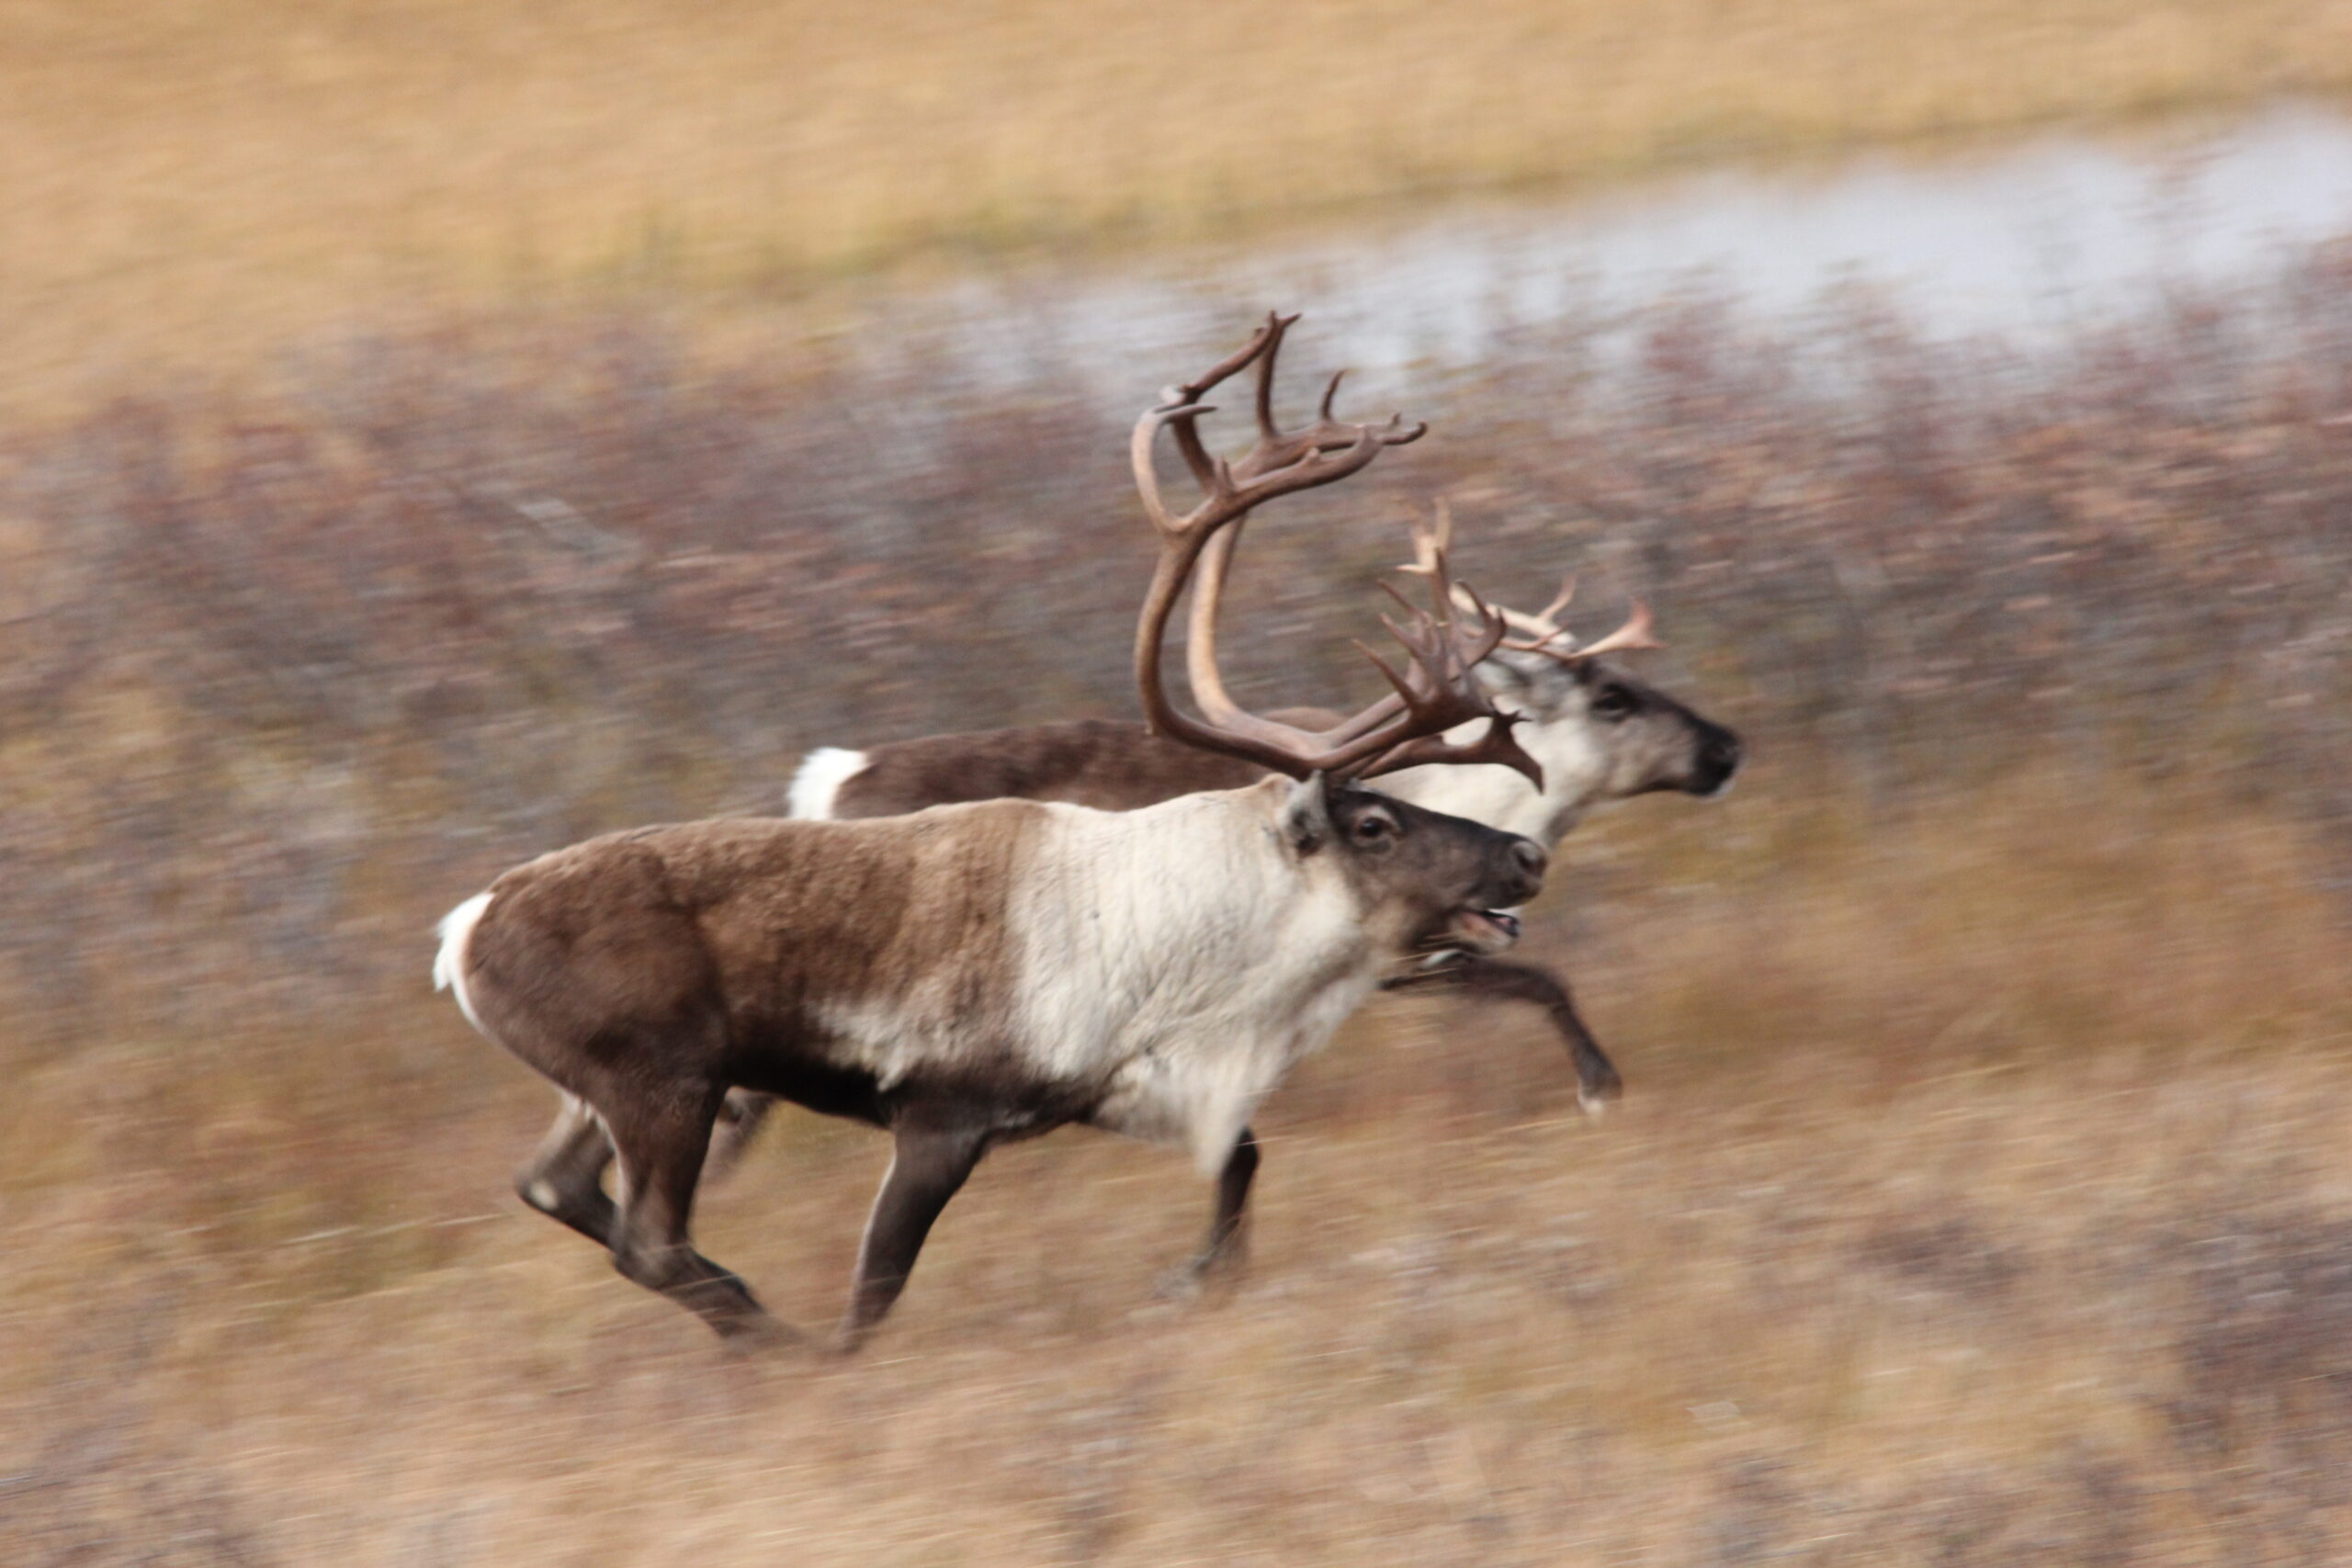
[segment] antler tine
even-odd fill
[[[1267,383],[1284,333],[1300,318],[1296,313],[1287,316],[1270,311],[1264,323],[1258,328],[1248,344],[1194,380],[1162,390],[1162,406],[1191,405],[1191,412],[1176,416],[1175,434],[1178,448],[1203,491],[1214,489],[1217,460],[1207,452],[1197,432],[1197,418],[1215,410],[1199,402],[1204,394],[1255,361],[1261,367],[1257,397],[1262,423],[1268,393]]]
[[[1480,631],[1467,635],[1453,624],[1450,611],[1455,597],[1442,581],[1432,581],[1432,600],[1447,611],[1442,616],[1423,612],[1417,617],[1418,645],[1397,631],[1442,694],[1429,706],[1445,716],[1445,729],[1481,716],[1490,722],[1476,741],[1464,745],[1442,740],[1443,728],[1412,738],[1376,759],[1364,776],[1374,776],[1405,767],[1442,761],[1483,761],[1514,767],[1542,788],[1542,770],[1510,733],[1524,716],[1499,711],[1475,677],[1475,668],[1500,641],[1504,624],[1466,584],[1460,589],[1479,615]]]
[[[1475,666],[1491,655],[1503,641],[1506,625],[1498,609],[1488,604],[1473,586],[1464,583],[1456,585],[1456,593],[1469,602],[1462,607],[1472,610],[1478,617],[1480,629],[1477,633],[1458,637],[1458,645],[1465,666]]]
[[[1573,599],[1578,581],[1577,575],[1572,571],[1564,577],[1561,588],[1555,596],[1536,617],[1541,622],[1556,625],[1556,617],[1566,608]]]
[[[1564,663],[1576,663],[1610,652],[1660,649],[1666,646],[1655,637],[1654,622],[1646,604],[1637,600],[1624,626],[1590,644],[1577,644],[1557,617],[1571,601],[1578,583],[1576,574],[1568,574],[1556,596],[1540,613],[1532,615],[1496,605],[1493,609],[1513,629],[1523,634],[1521,638],[1502,637],[1498,646],[1517,651],[1540,653]],[[1455,604],[1465,609],[1472,607],[1464,587],[1456,586],[1453,592]]]
[[[1198,419],[1215,409],[1197,400],[1205,392],[1253,361],[1261,365],[1261,405],[1268,408],[1270,375],[1283,333],[1299,317],[1271,314],[1246,347],[1193,381],[1164,389],[1161,402],[1142,415],[1131,437],[1131,463],[1148,512],[1163,535],[1218,529],[1270,499],[1343,479],[1369,465],[1384,447],[1408,444],[1426,432],[1426,424],[1405,426],[1400,413],[1382,426],[1323,424],[1300,435],[1261,439],[1238,462],[1229,464],[1207,452],[1197,429]],[[1180,451],[1205,494],[1204,502],[1181,519],[1170,513],[1160,491],[1152,454],[1159,428],[1172,427]]]
[[[1564,600],[1556,600],[1543,615],[1533,615],[1498,605],[1493,609],[1508,627],[1521,634],[1526,640],[1505,639],[1501,645],[1521,651],[1549,650],[1549,645],[1568,634],[1553,617]],[[1454,594],[1456,604],[1468,608],[1461,589],[1457,586]]]
[[[1453,526],[1450,503],[1442,497],[1433,504],[1434,525],[1412,519],[1415,560],[1396,570],[1429,579],[1452,606],[1473,614],[1480,621],[1482,645],[1470,660],[1474,664],[1503,645],[1530,651],[1566,633],[1552,618],[1567,603],[1575,589],[1575,576],[1566,579],[1561,592],[1541,615],[1532,616],[1498,605],[1490,605],[1467,584],[1450,581],[1447,558]],[[1537,640],[1522,643],[1509,641],[1503,634],[1507,627],[1520,630]]]
[[[1432,610],[1426,613],[1410,603],[1394,584],[1384,581],[1379,585],[1417,625],[1430,619],[1446,629],[1454,642],[1454,655],[1464,671],[1488,657],[1502,637],[1504,628],[1473,588],[1452,585],[1444,551],[1450,539],[1451,515],[1442,501],[1439,504],[1439,525],[1434,534],[1416,517],[1411,520],[1417,560],[1396,570],[1430,579]],[[1326,734],[1335,741],[1352,740],[1392,720],[1405,709],[1401,700],[1391,696],[1376,703]],[[1450,604],[1457,604],[1478,617],[1477,630],[1467,632],[1453,622]],[[1384,624],[1403,641],[1404,634],[1384,616]]]
[[[1278,443],[1282,438],[1281,433],[1273,419],[1272,408],[1272,386],[1283,335],[1290,323],[1299,319],[1295,315],[1274,332],[1263,355],[1259,359],[1254,391],[1254,414],[1261,443]]]
[[[1333,374],[1318,404],[1318,424],[1302,433],[1284,433],[1272,412],[1273,386],[1283,333],[1300,318],[1269,316],[1268,340],[1258,356],[1254,394],[1254,412],[1260,440],[1235,468],[1245,478],[1297,461],[1304,451],[1334,449],[1351,445],[1368,426],[1336,421],[1332,412],[1336,393],[1346,373],[1344,367]],[[1400,414],[1396,414],[1380,429],[1383,445],[1406,445],[1426,434],[1426,423],[1417,423],[1407,428]],[[1246,362],[1237,355],[1234,368]]]
[[[1452,582],[1443,547],[1450,538],[1450,514],[1441,506],[1440,526],[1434,536],[1416,520],[1414,525],[1419,561],[1397,570],[1430,578],[1431,608],[1426,612],[1412,604],[1391,582],[1379,585],[1405,611],[1413,626],[1432,625],[1450,640],[1452,664],[1442,679],[1476,683],[1469,672],[1492,654],[1504,639],[1506,626],[1499,614],[1469,585]],[[1326,734],[1335,741],[1352,740],[1394,719],[1406,707],[1401,698],[1386,697]],[[1453,615],[1456,606],[1476,617],[1475,627],[1464,627]],[[1405,633],[1384,616],[1384,624],[1402,641],[1408,641]]]
[[[1579,645],[1554,618],[1575,585],[1573,577],[1560,597],[1541,617],[1531,617],[1507,609],[1500,612],[1512,625],[1531,633],[1531,640],[1505,639],[1502,646],[1520,651],[1541,653],[1562,663],[1574,664],[1610,652],[1663,649],[1666,645],[1655,636],[1654,620],[1646,603],[1635,600],[1627,621],[1615,631],[1591,643]]]
[[[1411,667],[1401,674],[1373,650],[1358,644],[1393,686],[1395,694],[1327,734],[1369,761],[1358,773],[1367,777],[1425,762],[1480,761],[1513,767],[1542,787],[1542,769],[1509,734],[1521,716],[1498,711],[1475,676],[1476,666],[1492,653],[1504,636],[1504,622],[1472,588],[1451,583],[1442,552],[1431,545],[1430,610],[1418,609],[1390,584],[1382,585],[1408,614],[1406,625],[1383,616],[1384,625],[1413,658]],[[1482,716],[1491,722],[1476,741],[1463,745],[1442,741],[1442,732]],[[1457,604],[1476,615],[1476,629],[1461,626],[1452,612]]]
[[[1280,320],[1259,360],[1255,391],[1255,412],[1260,439],[1232,468],[1237,477],[1246,481],[1264,473],[1294,465],[1315,453],[1344,449],[1360,443],[1368,434],[1382,446],[1407,446],[1427,433],[1426,423],[1407,423],[1399,412],[1379,426],[1340,422],[1332,416],[1332,406],[1344,369],[1334,375],[1320,400],[1318,423],[1300,432],[1283,432],[1272,413],[1272,383],[1283,333],[1297,316],[1283,319],[1270,317],[1270,324]]]
[[[1417,560],[1396,570],[1430,580],[1432,618],[1451,630],[1466,664],[1475,665],[1501,646],[1510,612],[1489,605],[1472,586],[1452,581],[1448,556],[1452,531],[1451,509],[1442,498],[1436,504],[1437,523],[1433,531],[1415,518],[1412,525]],[[1465,633],[1454,625],[1453,611],[1457,608],[1470,613],[1477,620],[1477,631]],[[1413,608],[1391,584],[1382,586],[1411,613]]]
[[[1199,378],[1170,390],[1189,403],[1263,356],[1271,362],[1272,351],[1278,352],[1280,342],[1288,328],[1302,318],[1296,313],[1287,316],[1270,311],[1264,323],[1257,328],[1249,343]]]
[[[1392,684],[1405,716],[1349,749],[1369,759],[1357,776],[1372,777],[1408,767],[1437,763],[1485,762],[1511,767],[1543,788],[1543,769],[1510,733],[1524,716],[1498,710],[1473,673],[1476,661],[1448,616],[1444,621],[1426,612],[1416,612],[1411,632],[1384,618],[1393,635],[1407,648],[1425,684],[1400,674],[1369,649],[1363,649]],[[1457,743],[1443,740],[1445,731],[1481,717],[1488,726],[1474,742]],[[1493,621],[1490,631],[1498,637],[1501,623]]]
[[[1191,422],[1208,410],[1198,405],[1165,403],[1147,412],[1138,421],[1131,435],[1131,465],[1138,493],[1148,516],[1165,540],[1184,535],[1193,521],[1191,514],[1181,520],[1170,515],[1160,491],[1153,454],[1159,428],[1182,421],[1181,429],[1189,429]],[[1170,394],[1182,390],[1170,388]]]
[[[1667,645],[1656,637],[1652,615],[1646,603],[1636,600],[1627,621],[1615,631],[1593,643],[1565,651],[1547,649],[1543,650],[1564,662],[1581,661],[1607,652],[1662,649]]]
[[[1564,662],[1582,661],[1605,652],[1661,649],[1647,605],[1637,600],[1624,626],[1594,643],[1579,646],[1558,618],[1572,601],[1579,583],[1577,573],[1565,575],[1559,591],[1542,611],[1531,614],[1498,605],[1489,606],[1464,584],[1449,584],[1447,592],[1452,605],[1485,617],[1498,616],[1502,624],[1522,635],[1520,638],[1499,637],[1485,649],[1490,654],[1497,646],[1521,652],[1539,652]],[[1433,583],[1445,581],[1446,554],[1451,541],[1452,513],[1442,497],[1435,504],[1436,522],[1433,529],[1416,517],[1412,523],[1416,558],[1397,570],[1431,579]]]
[[[1415,551],[1415,561],[1394,569],[1408,574],[1432,578],[1442,567],[1442,558],[1450,547],[1453,520],[1449,502],[1442,497],[1434,502],[1435,525],[1423,523],[1417,513],[1411,517],[1410,525]]]
[[[1489,726],[1476,740],[1465,744],[1444,741],[1441,737],[1424,737],[1402,744],[1374,761],[1361,776],[1374,777],[1410,767],[1438,764],[1492,764],[1512,768],[1542,788],[1544,776],[1541,765],[1521,746],[1511,729],[1525,719],[1523,714],[1491,713]]]

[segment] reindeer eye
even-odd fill
[[[1589,708],[1594,715],[1608,719],[1620,719],[1632,714],[1638,705],[1633,694],[1623,686],[1603,686],[1591,699]]]
[[[1393,835],[1396,826],[1385,815],[1375,812],[1358,818],[1353,826],[1352,832],[1356,841],[1363,844],[1378,843]]]

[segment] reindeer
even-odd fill
[[[1197,430],[1204,391],[1239,366],[1231,360],[1200,381],[1169,389],[1135,430],[1136,479],[1161,546],[1135,640],[1136,680],[1153,728],[1175,742],[1243,763],[1250,782],[1116,814],[1070,803],[997,799],[860,822],[742,818],[639,829],[593,839],[512,869],[445,918],[435,973],[474,1027],[555,1084],[563,1108],[516,1185],[525,1201],[607,1247],[619,1271],[740,1341],[785,1337],[739,1277],[694,1249],[688,1221],[715,1120],[729,1089],[745,1089],[888,1129],[895,1150],[865,1228],[838,1345],[854,1347],[894,1304],[934,1220],[989,1146],[1075,1122],[1189,1148],[1218,1192],[1195,1275],[1236,1258],[1257,1147],[1247,1128],[1254,1108],[1295,1060],[1320,1046],[1393,965],[1419,952],[1502,952],[1518,934],[1511,910],[1539,892],[1547,853],[1532,840],[1374,793],[1363,781],[1410,768],[1493,764],[1543,776],[1471,671],[1508,632],[1473,594],[1465,623],[1437,560],[1427,609],[1390,626],[1409,657],[1401,672],[1374,655],[1393,693],[1345,719],[1314,728],[1225,706],[1194,717],[1171,702],[1159,670],[1167,624],[1206,546],[1265,501],[1346,479],[1408,435],[1401,420],[1317,434],[1282,460],[1231,467],[1208,457]],[[1151,457],[1159,430],[1168,429],[1205,495],[1181,517],[1164,504]],[[616,1154],[620,1179],[608,1198],[599,1178]]]
[[[1659,647],[1648,606],[1637,602],[1623,627],[1581,645],[1559,620],[1577,587],[1573,575],[1539,613],[1496,607],[1510,632],[1475,670],[1491,699],[1525,717],[1518,738],[1543,766],[1543,786],[1499,766],[1420,768],[1390,775],[1384,790],[1424,807],[1522,834],[1554,850],[1595,806],[1665,790],[1712,799],[1727,790],[1742,759],[1740,738],[1655,687],[1636,680],[1603,656]],[[823,747],[808,755],[788,788],[788,814],[802,819],[849,819],[896,815],[940,804],[1012,796],[1127,810],[1196,791],[1243,786],[1255,776],[1248,761],[1184,745],[1132,721],[1081,720],[915,739],[858,750]],[[1622,1077],[1577,1013],[1566,979],[1550,969],[1464,953],[1429,955],[1384,982],[1384,989],[1449,986],[1478,998],[1525,1000],[1544,1007],[1571,1055],[1580,1103],[1592,1113],[1622,1093]],[[1286,434],[1272,418],[1272,378],[1284,332],[1299,318],[1272,315],[1223,376],[1254,363],[1258,442],[1232,468],[1243,477],[1297,461],[1304,451],[1341,449],[1357,428],[1332,421],[1333,377],[1313,429]],[[1205,712],[1237,711],[1218,677],[1213,649],[1223,589],[1244,524],[1238,522],[1210,543],[1190,605],[1187,677]],[[729,1100],[715,1157],[722,1168],[738,1157],[771,1104],[741,1093]],[[1415,559],[1400,570],[1433,579],[1452,542],[1452,515],[1440,502],[1434,527],[1414,523]],[[1417,425],[1385,436],[1400,446],[1422,434]],[[1290,713],[1297,721],[1329,723],[1329,715]]]

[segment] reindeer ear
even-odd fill
[[[1282,834],[1301,858],[1316,853],[1331,838],[1333,830],[1324,774],[1319,771],[1294,785],[1280,818]]]

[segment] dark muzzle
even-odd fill
[[[1687,787],[1690,794],[1708,797],[1720,793],[1729,785],[1742,761],[1743,746],[1738,735],[1727,728],[1708,723],[1701,735],[1696,762]]]
[[[1541,845],[1526,838],[1511,836],[1502,856],[1505,865],[1498,877],[1504,890],[1493,902],[1496,908],[1513,908],[1529,902],[1541,891],[1549,856]]]

